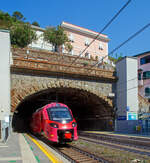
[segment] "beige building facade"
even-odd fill
[[[88,29],[75,25],[66,22],[62,22],[61,24],[61,28],[62,26],[66,32],[71,43],[73,47],[72,51],[69,53],[72,55],[80,55],[83,57],[97,59],[102,60],[104,57],[104,61],[107,61],[108,57],[108,45],[109,39],[107,35],[101,34],[98,33]],[[88,47],[84,52],[82,51],[87,47]],[[90,45],[91,41],[93,43]],[[66,50],[62,51],[65,52],[65,51]],[[93,41],[94,40],[96,41]]]
[[[62,22],[60,26],[63,27],[63,28],[68,36],[68,37],[73,48],[71,52],[69,52],[69,55],[78,56],[84,57],[89,59],[91,59],[89,58],[107,62],[108,60],[108,45],[109,39],[107,35],[101,34],[98,33],[88,29],[75,25],[66,22]],[[54,47],[49,43],[44,40],[43,35],[45,29],[40,27],[32,26],[32,28],[36,31],[37,37],[38,39],[30,44],[29,47],[35,49],[39,49],[43,50],[54,51]],[[64,44],[61,49],[63,54],[68,54],[68,51],[66,50]],[[90,45],[91,41],[93,43]],[[85,47],[87,49],[84,51]]]

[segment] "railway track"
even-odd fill
[[[36,134],[36,138],[37,138],[46,144],[51,148],[54,150],[70,162],[73,163],[100,163],[98,162],[105,163],[110,163],[109,161],[105,160],[105,159],[95,155],[78,147],[68,144],[54,144],[52,143],[43,136],[37,135]]]
[[[98,144],[109,147],[126,151],[136,153],[141,155],[145,155],[150,156],[150,148],[149,141],[150,139],[143,139],[135,137],[129,137],[115,136],[104,135],[98,134],[94,134],[80,133],[80,134],[79,138],[85,141],[93,143]]]
[[[124,144],[128,143],[135,145],[143,146],[148,147],[150,147],[150,138],[142,137],[143,138],[139,137],[132,136],[116,135],[111,135],[103,134],[89,133],[81,132],[80,130],[79,134],[80,136],[84,136],[96,139],[105,140],[112,142],[124,143]]]
[[[67,145],[67,147],[59,148],[58,150],[64,154],[68,157],[69,157],[69,158],[71,162],[79,163],[83,162],[82,163],[84,162],[89,163],[100,163],[98,162],[105,163],[109,163],[109,162],[97,156],[79,148],[71,145]]]

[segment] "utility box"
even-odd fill
[[[9,31],[0,29],[0,57],[1,55],[0,64],[0,140],[6,140],[9,134],[10,122],[10,58],[11,60],[10,53],[10,36]]]
[[[118,78],[116,89],[117,89],[116,94],[116,100],[117,114],[115,130],[120,132],[133,133],[134,131],[134,126],[137,125],[138,117],[138,80],[137,71],[138,67],[137,58],[133,57],[124,57],[124,58],[117,62],[116,65],[117,76]]]

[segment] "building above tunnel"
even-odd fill
[[[78,56],[84,57],[89,59],[92,58],[98,60],[104,60],[106,63],[108,60],[108,43],[110,39],[109,39],[107,35],[101,34],[99,34],[99,33],[73,24],[66,22],[63,21],[60,25],[64,30],[66,33],[73,48],[69,53],[69,55]],[[43,35],[43,34],[45,30],[44,28],[37,27],[32,25],[32,27],[36,32],[38,39],[37,41],[32,42],[29,46],[30,48],[47,50],[52,51],[53,51],[54,48],[53,45],[44,40]],[[64,45],[62,45],[61,50],[62,53],[64,54],[68,53],[66,50]],[[86,47],[87,49],[83,52],[83,51]],[[90,45],[91,41],[93,43]],[[83,53],[81,56],[82,51]]]
[[[108,50],[108,44],[109,40],[108,36],[103,34],[99,34],[99,33],[82,27],[68,23],[63,21],[61,24],[61,25],[67,33],[68,36],[70,40],[73,47],[73,49],[71,52],[72,55],[80,55],[84,49],[88,46],[90,46],[84,52],[82,55],[83,56],[89,58],[91,57],[100,59],[105,58],[105,60],[107,60]],[[90,45],[91,41],[93,43]]]

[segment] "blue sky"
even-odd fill
[[[93,30],[99,32],[108,22],[119,10],[128,0],[68,0],[11,0],[5,0],[1,2],[1,6],[0,10],[7,12],[11,14],[15,11],[19,11],[23,14],[27,21],[31,22],[36,21],[40,24],[41,27],[45,27],[50,25],[55,26],[59,25],[62,21],[66,21],[79,26]],[[103,33],[107,35],[110,39],[109,46],[109,53],[120,44],[144,26],[150,22],[150,0],[132,0],[130,4],[125,9]],[[145,52],[146,51],[150,51],[150,27],[143,32],[137,36],[114,53],[123,54],[123,56],[130,56]]]

